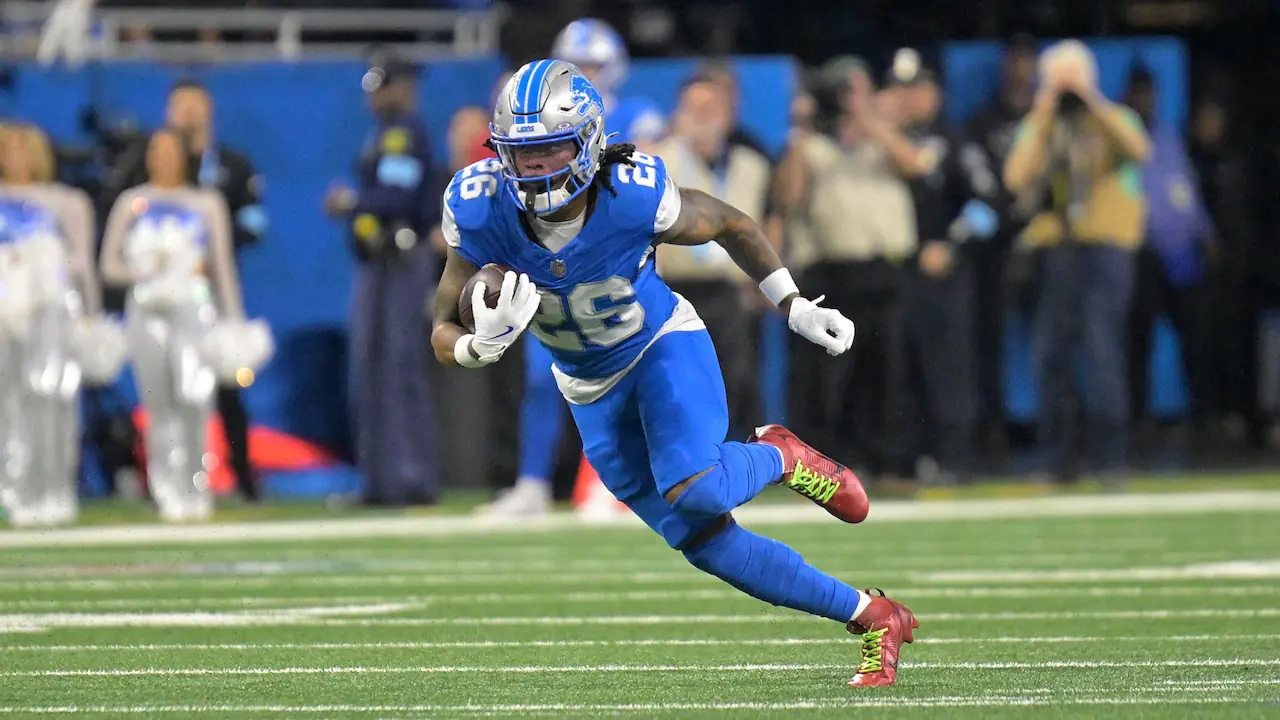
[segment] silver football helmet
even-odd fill
[[[498,96],[491,128],[491,137],[503,167],[504,184],[513,199],[522,207],[539,215],[549,214],[565,206],[589,186],[599,168],[606,143],[603,101],[599,93],[577,67],[564,61],[545,59],[524,65],[507,82]],[[573,158],[564,166],[539,175],[523,175],[518,161],[529,154],[547,153],[562,143],[571,143],[574,150]]]

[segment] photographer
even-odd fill
[[[1044,207],[1023,233],[1023,243],[1039,252],[1040,270],[1038,306],[1034,323],[1033,352],[1042,403],[1040,429],[1050,475],[1059,482],[1076,479],[1074,389],[1076,352],[1082,351],[1089,384],[1084,403],[1093,458],[1104,472],[1122,471],[1126,460],[1129,411],[1125,343],[1133,281],[1134,253],[1144,236],[1145,208],[1139,165],[1150,153],[1150,141],[1136,113],[1103,97],[1096,86],[1096,67],[1091,52],[1079,41],[1066,40],[1046,50],[1040,61],[1040,88],[1003,170],[1006,187],[1016,195],[1039,194]]]

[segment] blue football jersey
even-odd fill
[[[611,139],[615,142],[656,141],[665,133],[665,119],[655,104],[646,98],[635,96],[617,100],[614,104],[606,107],[606,129],[608,133],[618,132],[617,136]]]
[[[578,235],[556,253],[534,240],[525,228],[522,211],[502,188],[501,167],[496,158],[482,161],[457,172],[445,193],[443,232],[453,250],[477,267],[493,262],[529,275],[541,295],[541,306],[528,329],[550,350],[557,368],[570,377],[592,379],[609,377],[627,368],[654,338],[677,306],[677,297],[656,272],[653,254],[655,236],[671,226],[679,212],[679,195],[659,158],[636,152],[634,167],[616,163],[610,170],[617,195],[600,191]]]

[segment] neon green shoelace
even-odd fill
[[[859,674],[878,672],[882,670],[882,638],[889,628],[882,629],[868,632],[862,634],[862,661],[857,669]]]
[[[820,473],[813,471],[798,462],[787,483],[788,487],[814,499],[825,506],[840,488],[840,482]]]

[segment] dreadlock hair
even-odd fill
[[[617,192],[612,183],[612,165],[621,164],[633,167],[637,166],[631,155],[637,150],[633,143],[617,143],[606,146],[601,156],[600,167],[593,180],[594,184],[607,191],[613,196],[617,197]]]

